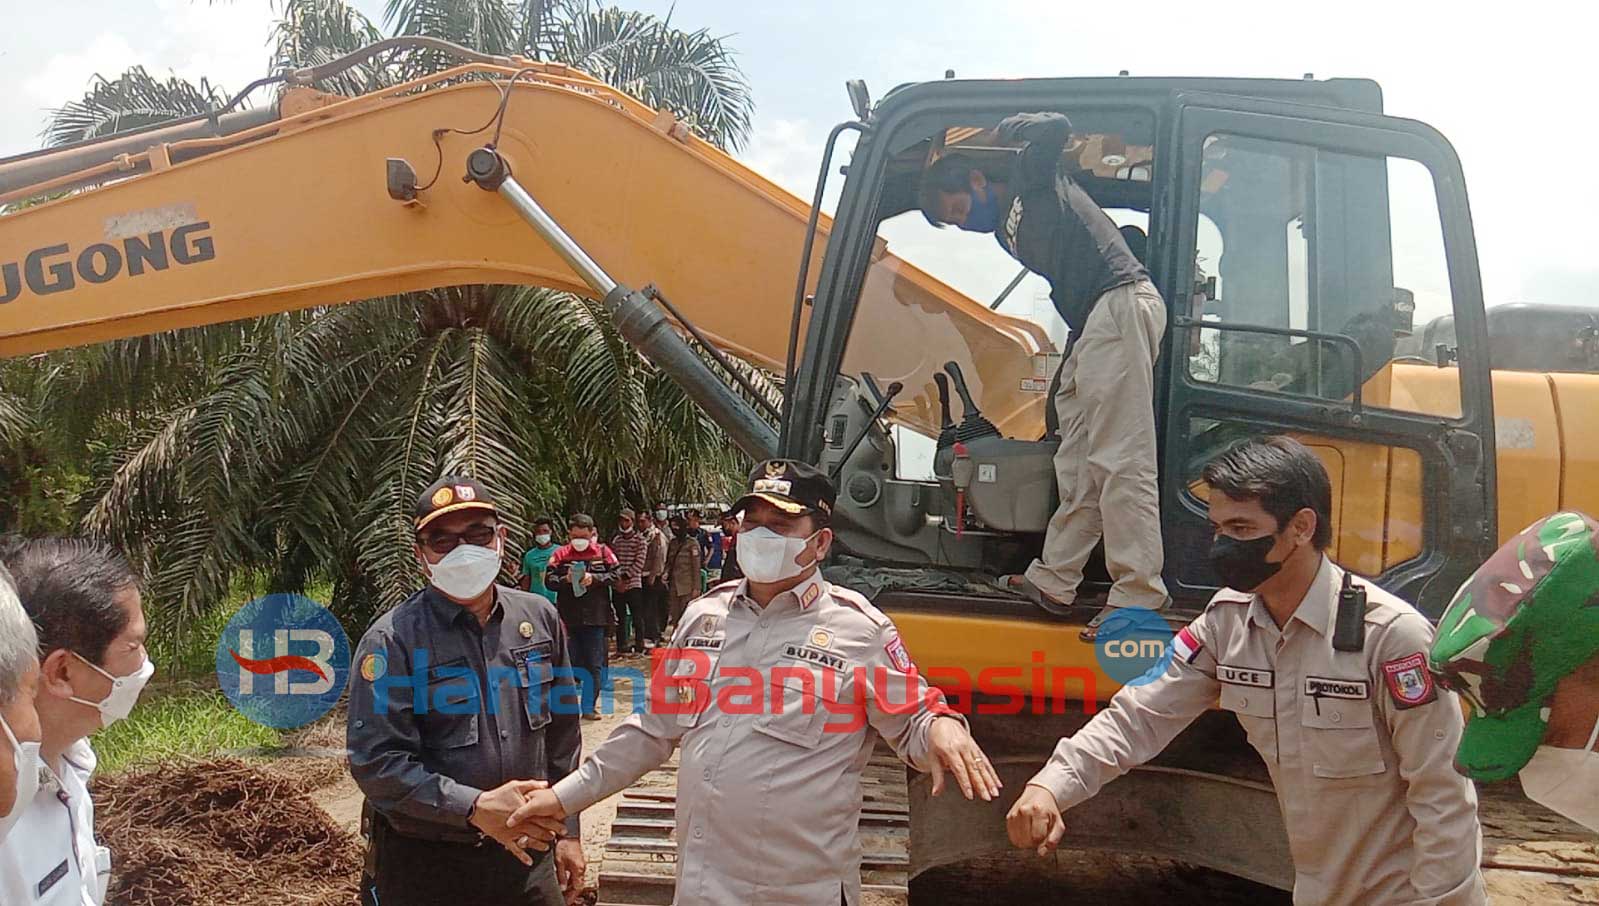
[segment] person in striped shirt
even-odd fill
[[[641,652],[648,632],[645,616],[644,590],[642,580],[648,548],[648,540],[644,533],[635,529],[635,512],[629,508],[623,508],[618,517],[618,531],[611,541],[611,548],[618,561],[617,583],[614,588],[613,605],[616,621],[616,649],[618,654]]]

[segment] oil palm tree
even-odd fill
[[[627,346],[597,302],[525,286],[465,286],[311,310],[72,351],[60,393],[88,423],[119,420],[133,436],[112,457],[83,520],[87,530],[117,540],[144,559],[153,577],[153,596],[176,626],[210,610],[241,570],[265,571],[274,590],[302,590],[315,575],[333,578],[335,604],[355,621],[398,602],[419,584],[407,516],[416,494],[442,472],[469,473],[493,488],[517,544],[536,513],[613,508],[624,499],[728,494],[743,464],[732,446],[679,389]],[[385,19],[393,33],[436,36],[492,53],[516,53],[570,63],[676,114],[702,136],[726,148],[741,146],[750,131],[750,93],[724,40],[639,13],[555,0],[391,0]],[[340,0],[283,0],[272,39],[272,65],[278,69],[322,64],[383,36],[361,13]],[[57,143],[98,134],[135,114],[109,86],[139,88],[140,110],[182,113],[195,97],[221,97],[215,87],[162,83],[132,71],[57,111],[46,136]],[[377,57],[318,88],[355,94],[435,71],[451,62],[426,52]],[[173,382],[139,380],[162,367],[174,368]],[[0,430],[21,417],[0,404]]]

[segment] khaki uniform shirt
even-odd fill
[[[859,903],[861,853],[856,829],[862,801],[861,773],[873,750],[875,729],[912,767],[927,769],[929,727],[948,707],[917,675],[891,620],[855,592],[833,586],[817,575],[761,608],[745,595],[745,581],[725,583],[690,604],[655,676],[648,705],[630,716],[574,773],[553,786],[566,811],[575,813],[631,784],[682,745],[677,788],[676,834],[678,845],[676,900],[679,906],[758,904],[765,906],[834,906]],[[667,686],[667,676],[702,678],[689,685]]]
[[[1165,674],[1149,684],[1125,687],[1080,732],[1060,742],[1047,765],[1030,782],[1050,790],[1063,810],[1089,799],[1107,782],[1153,757],[1201,712],[1216,705],[1234,712],[1268,767],[1282,809],[1295,868],[1294,902],[1300,906],[1431,904],[1435,906],[1470,906],[1487,902],[1480,873],[1481,839],[1474,786],[1452,768],[1452,760],[1464,726],[1456,696],[1434,686],[1424,664],[1434,627],[1409,604],[1357,578],[1368,594],[1364,651],[1338,652],[1331,644],[1342,570],[1325,558],[1304,600],[1281,631],[1257,597],[1226,589],[1173,641],[1173,660]]]

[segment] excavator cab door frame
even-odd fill
[[[1157,417],[1162,441],[1162,513],[1169,587],[1178,599],[1203,599],[1217,584],[1204,564],[1210,536],[1198,466],[1243,436],[1286,433],[1308,439],[1325,460],[1381,460],[1335,474],[1334,533],[1354,528],[1358,500],[1393,494],[1420,481],[1419,525],[1408,519],[1402,563],[1380,554],[1395,546],[1385,533],[1378,543],[1379,556],[1348,567],[1380,576],[1387,586],[1434,614],[1494,545],[1495,501],[1494,429],[1484,310],[1471,220],[1459,161],[1445,137],[1422,123],[1364,112],[1210,93],[1174,92],[1156,158],[1166,167],[1167,204],[1158,206],[1153,242],[1171,317],[1158,377]],[[1378,374],[1394,357],[1386,313],[1374,341],[1341,317],[1321,318],[1315,305],[1371,308],[1368,283],[1394,281],[1389,239],[1388,168],[1394,158],[1419,163],[1430,171],[1457,329],[1459,405],[1440,415],[1372,404]],[[1215,251],[1218,219],[1225,229],[1228,206],[1217,201],[1223,191],[1241,195],[1251,177],[1238,171],[1268,159],[1239,152],[1253,147],[1301,149],[1305,159],[1274,161],[1302,176],[1288,225],[1290,238],[1302,233],[1309,252],[1295,263],[1259,279],[1283,283],[1246,291],[1243,277],[1226,278],[1251,246],[1283,242],[1283,230],[1232,231],[1234,262],[1203,260]],[[1270,348],[1295,355],[1316,382],[1276,387],[1251,375],[1228,377],[1225,363],[1202,375],[1194,363],[1207,357],[1208,350]],[[1300,314],[1282,318],[1287,283],[1298,280]],[[1220,300],[1207,300],[1206,289],[1222,274]],[[1189,279],[1197,263],[1210,277]],[[1394,521],[1383,514],[1383,534]]]

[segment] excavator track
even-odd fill
[[[675,824],[677,755],[672,760],[623,792],[606,846],[600,872],[596,906],[668,906],[673,898],[676,864]],[[909,814],[905,765],[881,742],[862,773],[863,805],[858,828],[862,847],[862,906],[908,906]]]

